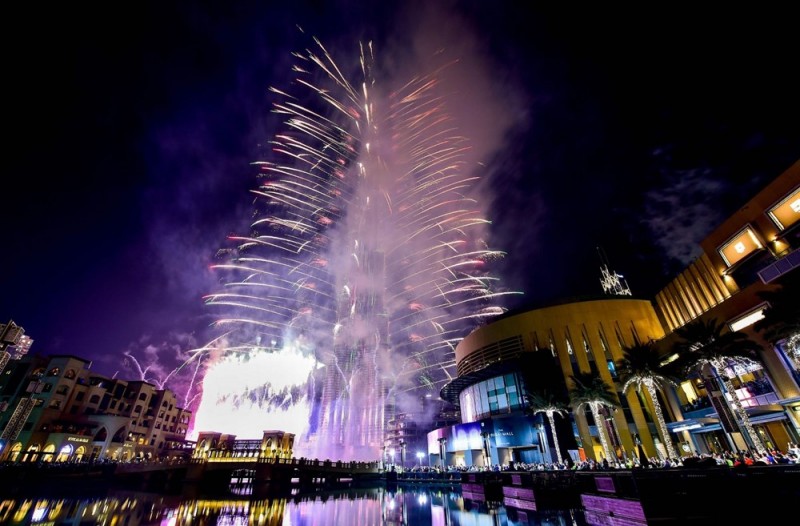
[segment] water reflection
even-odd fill
[[[397,526],[514,526],[521,525],[584,526],[586,522],[581,511],[538,511],[519,510],[496,503],[477,502],[463,497],[459,486],[445,487],[400,486],[388,489],[383,487],[356,489],[261,499],[234,496],[226,499],[191,499],[143,493],[113,491],[103,496],[74,498],[35,497],[0,500],[0,524],[20,525],[95,524],[134,526],[141,525],[176,526],[190,525],[331,526],[368,525]]]

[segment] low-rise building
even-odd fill
[[[71,355],[58,355],[47,357],[28,355],[19,360],[11,360],[0,377],[0,458],[13,461],[73,462],[87,460],[126,461],[136,459],[153,459],[188,456],[185,438],[192,413],[178,406],[174,393],[145,382],[114,379],[92,373],[90,361]]]

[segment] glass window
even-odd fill
[[[768,211],[768,215],[776,225],[782,230],[787,228],[797,222],[800,217],[800,186]]]
[[[741,260],[752,252],[763,248],[762,243],[756,235],[753,229],[747,226],[726,243],[717,250],[725,262],[729,267]]]
[[[498,398],[498,407],[501,409],[508,409],[508,401],[507,397],[503,396],[502,396]]]

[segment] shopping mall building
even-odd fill
[[[676,330],[696,320],[723,322],[730,331],[742,331],[761,346],[758,365],[727,369],[736,393],[725,392],[723,384],[705,375],[686,375],[676,387],[659,391],[659,400],[670,436],[680,454],[747,450],[752,446],[736,418],[731,418],[727,403],[733,395],[739,399],[755,432],[766,447],[786,451],[790,443],[800,443],[800,351],[785,339],[774,346],[754,326],[769,305],[760,292],[795,287],[800,277],[800,160],[775,179],[706,237],[701,244],[702,254],[660,291],[652,301],[624,294],[607,294],[597,299],[556,305],[504,316],[470,334],[455,348],[458,377],[443,388],[440,397],[460,406],[461,423],[433,430],[427,437],[429,459],[432,465],[500,465],[512,462],[554,462],[558,457],[548,418],[532,412],[523,394],[528,386],[532,392],[544,390],[566,397],[572,387],[571,376],[581,372],[596,372],[617,395],[617,409],[604,411],[600,420],[619,459],[635,454],[639,443],[649,457],[666,457],[666,448],[660,439],[651,402],[632,388],[622,393],[622,383],[617,371],[625,348],[652,340],[667,361],[677,340]],[[554,416],[561,457],[603,459],[597,424],[589,411],[570,409],[564,417]]]

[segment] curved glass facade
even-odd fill
[[[506,414],[516,410],[520,410],[524,407],[522,379],[515,373],[509,373],[476,383],[462,391],[459,396],[462,419],[463,423],[473,422],[493,415]]]

